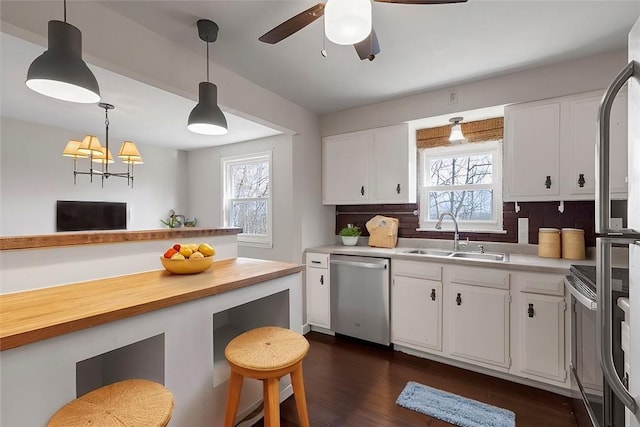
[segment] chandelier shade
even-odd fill
[[[93,155],[92,158],[92,162],[102,164],[102,165],[107,164],[113,164],[114,160],[111,152],[109,149],[107,157],[105,155],[106,149],[107,148],[103,147],[101,153],[97,155]]]
[[[97,136],[91,135],[86,135],[81,143],[78,148],[78,152],[88,155],[98,155],[102,154],[102,147],[99,140]]]
[[[324,16],[325,33],[327,38],[334,43],[342,45],[346,45],[355,44],[362,41],[370,34],[372,27],[372,9],[370,0],[328,0],[325,5]]]
[[[63,156],[70,157],[75,159],[80,158],[87,158],[89,155],[78,151],[81,141],[73,140],[69,140],[63,151]]]
[[[51,20],[48,24],[48,50],[34,60],[28,69],[26,83],[29,88],[43,95],[66,101],[80,103],[94,103],[100,101],[100,92],[97,80],[82,58],[82,41],[80,29],[66,22]]]

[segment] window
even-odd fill
[[[271,152],[222,158],[222,164],[224,187],[223,203],[225,226],[238,227],[243,228],[243,233],[238,235],[238,242],[247,246],[272,247],[271,194],[272,189],[271,176]]]
[[[420,225],[421,229],[433,229],[441,214],[445,212],[452,212],[456,217],[461,230],[470,231],[502,231],[502,144],[500,140],[491,142],[473,143],[424,149],[421,153],[421,181],[420,206],[421,212]]]

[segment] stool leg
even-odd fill
[[[241,391],[243,383],[243,376],[239,374],[231,369],[230,375],[228,393],[225,417],[225,427],[233,427],[238,408]]]
[[[263,381],[264,407],[264,421],[265,427],[280,427],[279,400],[279,378],[269,378],[264,380]]]
[[[310,427],[306,399],[304,384],[303,380],[302,365],[301,365],[293,371],[292,371],[290,375],[298,414],[301,426],[304,427]]]

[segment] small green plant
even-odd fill
[[[160,220],[164,225],[170,228],[179,228],[183,226],[183,224],[185,217],[182,215],[176,215],[174,210],[172,208],[169,213],[169,216],[166,221],[164,220]]]
[[[357,237],[361,235],[361,231],[359,227],[355,225],[349,224],[348,225],[340,230],[339,233],[340,236],[351,237]]]

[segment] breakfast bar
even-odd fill
[[[154,255],[155,269],[120,275],[27,289],[0,294],[0,399],[2,403],[0,426],[43,426],[56,410],[76,397],[107,384],[124,379],[143,378],[164,384],[174,395],[175,405],[172,421],[174,425],[221,425],[224,418],[228,372],[223,348],[235,336],[247,330],[264,325],[278,325],[301,332],[302,314],[301,266],[291,263],[232,257],[215,261],[210,269],[194,275],[174,275],[161,269],[158,250]],[[245,383],[238,415],[240,419],[259,407],[262,392],[261,385],[258,381]],[[31,251],[56,251],[65,248],[11,249],[4,247],[1,255],[21,253],[27,258]],[[291,394],[289,382],[282,382],[281,397]],[[206,237],[197,236],[199,241],[211,241]],[[106,259],[115,265],[117,260]],[[86,252],[95,247],[85,247]]]

